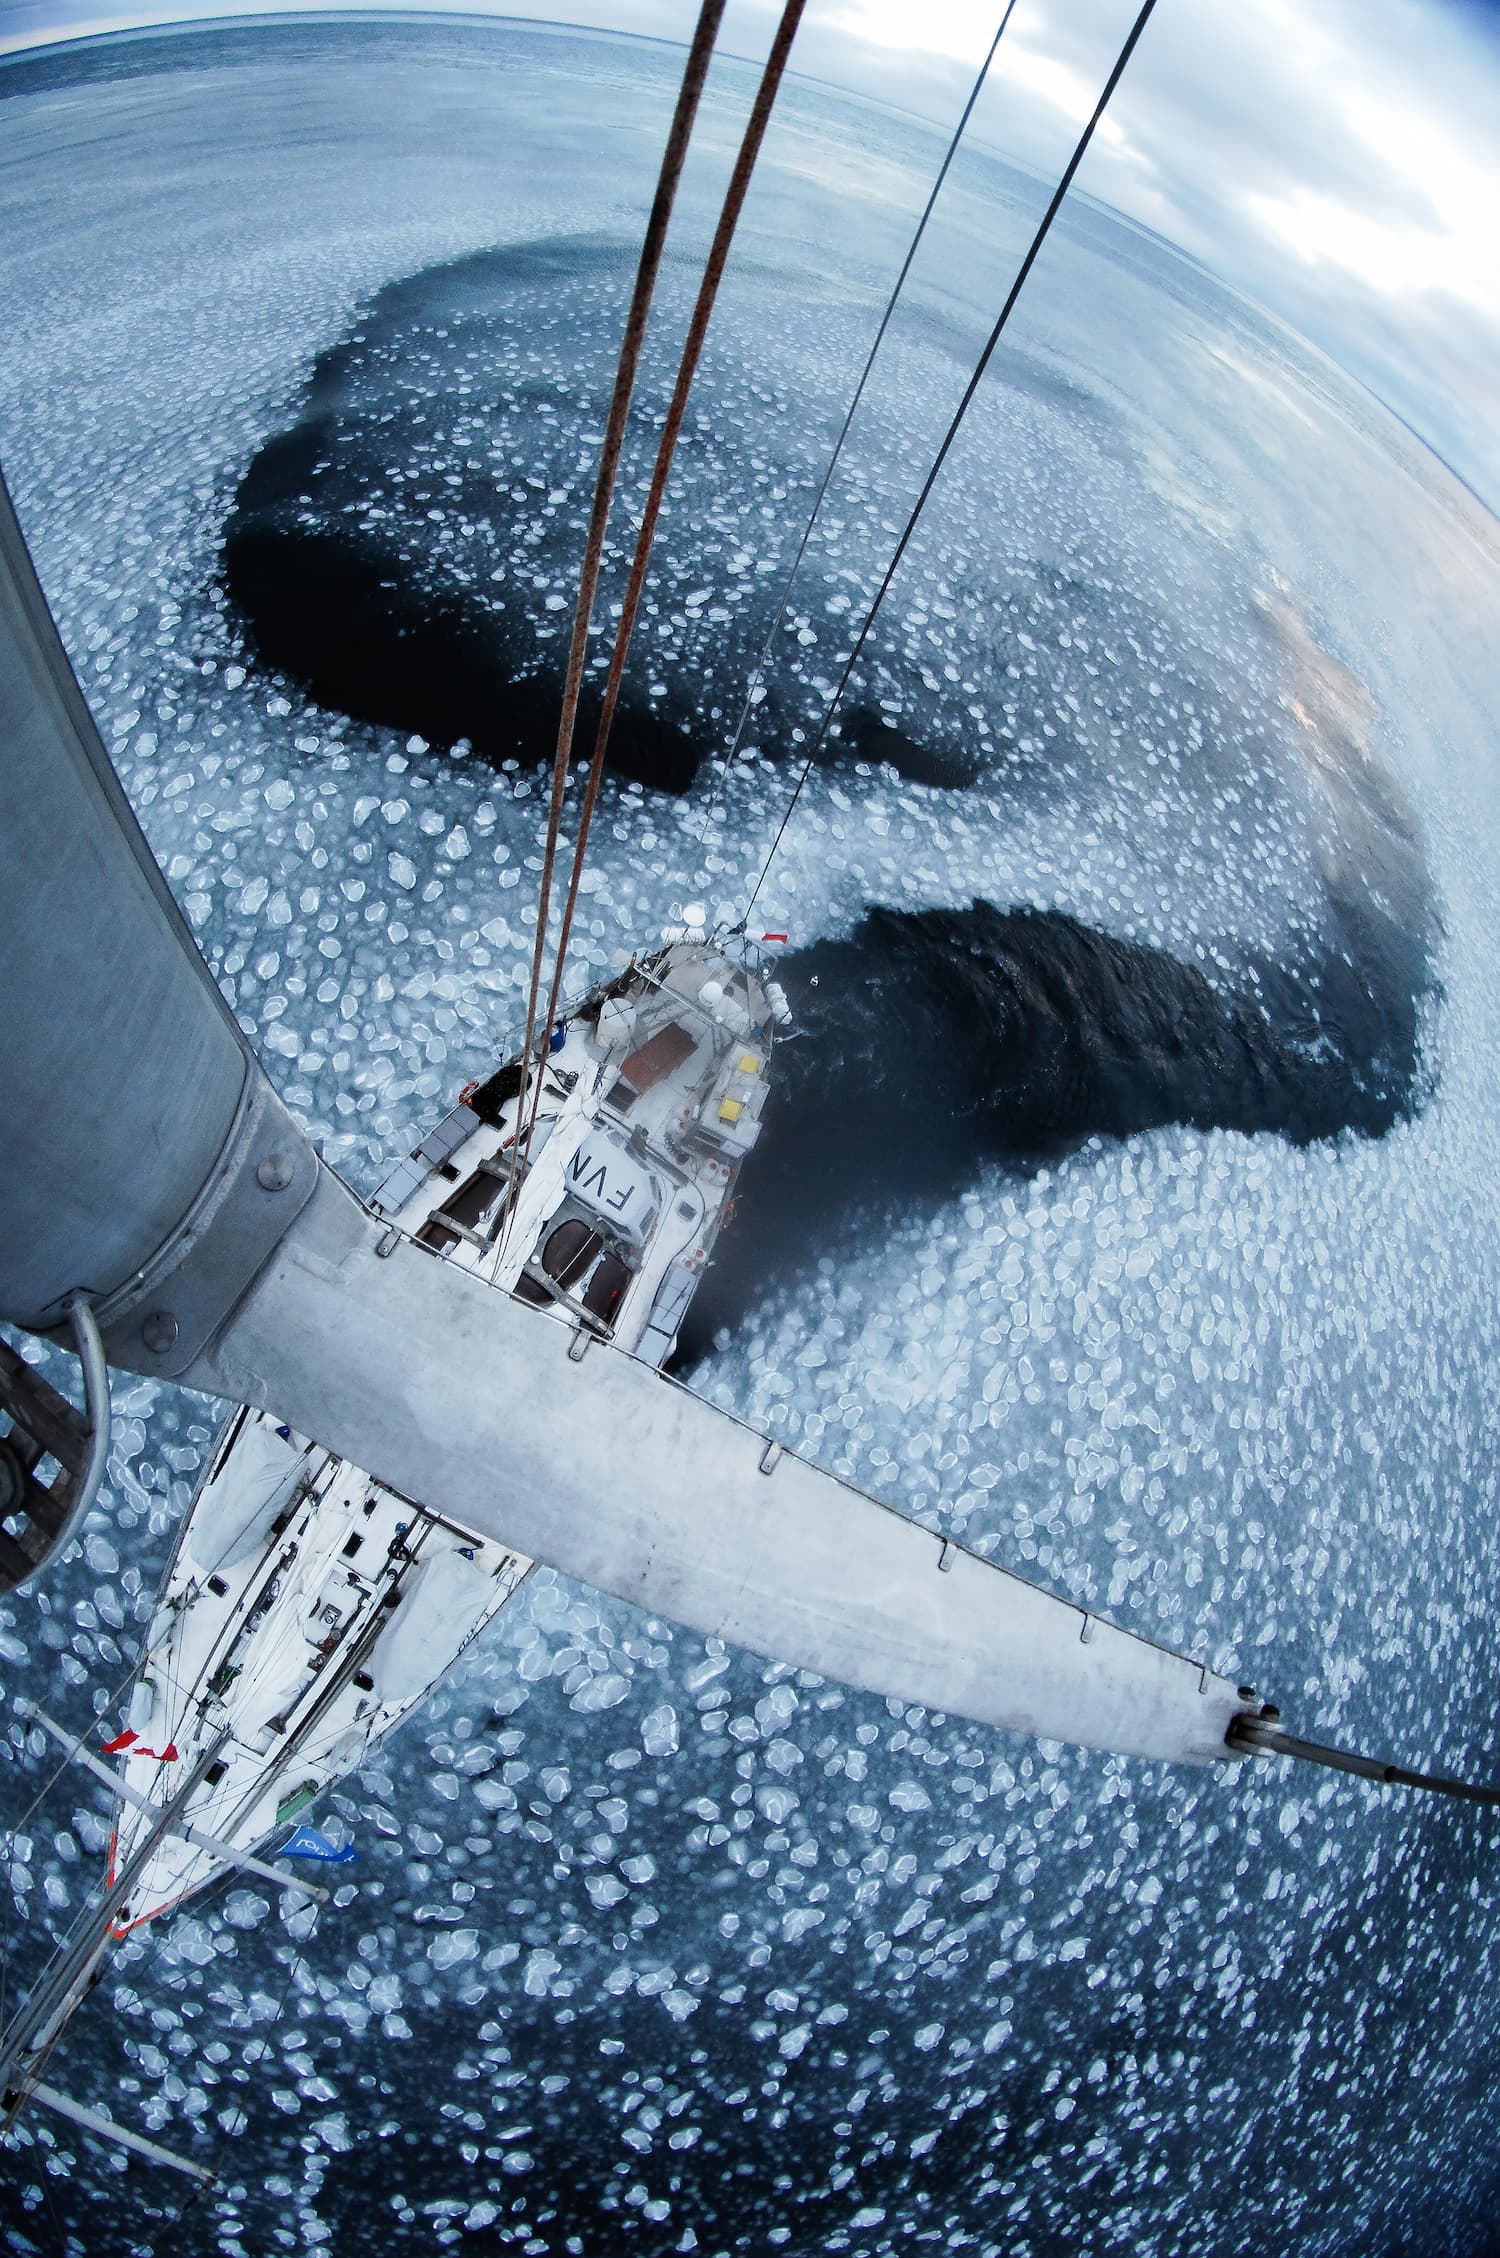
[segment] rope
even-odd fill
[[[246,2067],[261,2067],[269,2054],[275,2034],[283,2020],[298,1973],[306,1958],[303,1945],[311,1945],[316,1937],[322,1908],[313,1899],[310,1904],[311,1918],[304,1938],[291,1937],[286,1980],[270,2024],[260,2037],[253,2064],[247,2061]],[[70,2026],[76,2007],[56,2026],[39,2055],[27,2066],[26,2083],[28,2090],[37,2083],[39,2072],[47,2066]],[[212,2183],[202,2181],[169,2223],[169,2229],[181,2233],[199,2206],[220,2182],[217,2168]],[[217,1877],[205,1892],[197,1894],[200,1909],[235,1878],[232,1868]],[[242,2133],[249,2117],[243,2103],[235,2100],[241,2116],[237,2131]],[[221,2152],[225,2140],[236,2135],[221,2135],[213,2153]],[[181,1993],[187,1986],[181,1979],[169,1988]],[[299,1885],[288,1876],[287,1887],[295,1888]]]
[[[1022,291],[1109,102],[1157,2],[1144,0],[1100,95],[1030,243],[916,499],[821,720],[791,796],[747,904],[742,924],[747,921],[766,879],[804,787],[882,605],[966,415]]]
[[[71,2253],[77,2247],[63,2226],[47,2184],[50,2176],[44,2161],[39,2164],[39,2175],[38,2182],[44,2198],[50,2222],[56,2235],[59,2258],[71,2258]]]
[[[593,814],[595,810],[623,674],[647,572],[659,516],[685,414],[732,242],[806,0],[787,0],[763,70],[704,267],[660,441],[615,638],[575,844],[543,1034],[543,1050],[553,1029]],[[538,1076],[528,1137],[539,1109],[542,1081]]]
[[[753,669],[733,737],[716,770],[714,786],[705,810],[700,842],[705,845],[729,773],[741,745],[782,624],[817,521],[899,301],[942,190],[1017,1],[1009,0],[957,123],[889,296],[780,592],[773,619]]]
[[[553,876],[591,616],[598,587],[606,530],[650,309],[672,208],[686,158],[687,146],[726,0],[703,0],[664,151],[625,326],[600,459],[575,608],[555,755],[521,1065],[522,1081],[517,1120],[525,1109],[527,1079],[531,1066]],[[522,1141],[519,1135],[512,1150],[506,1197],[512,1203]],[[544,1069],[536,1077],[539,1092]]]

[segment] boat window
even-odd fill
[[[583,1298],[584,1308],[605,1323],[612,1321],[632,1275],[626,1264],[616,1254],[607,1254],[597,1265]]]
[[[547,1239],[541,1257],[541,1266],[557,1283],[565,1288],[576,1282],[585,1272],[603,1245],[602,1235],[584,1220],[574,1217],[556,1227]]]
[[[487,1171],[478,1171],[443,1203],[440,1213],[472,1229],[477,1229],[504,1189],[504,1180]]]
[[[586,1221],[574,1216],[554,1226],[545,1238],[539,1256],[533,1258],[541,1269],[564,1290],[576,1285],[587,1273],[604,1244],[603,1236]],[[513,1290],[519,1298],[536,1306],[547,1306],[552,1299],[545,1284],[524,1269]]]

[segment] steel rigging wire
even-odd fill
[[[737,930],[743,931],[864,646],[959,430],[1030,273],[1113,94],[1155,6],[1155,0],[1144,1],[1027,250],[910,513],[830,699]],[[1231,1731],[1227,1744],[1233,1752],[1261,1757],[1283,1756],[1351,1774],[1381,1785],[1398,1785],[1500,1809],[1500,1786],[1430,1773],[1299,1738],[1283,1728],[1278,1710],[1268,1703],[1257,1717],[1242,1716]],[[798,550],[793,576],[806,548],[828,481],[825,477]],[[977,83],[964,114],[965,121],[980,88]]]
[[[894,551],[823,714],[788,803],[736,930],[743,930],[768,875],[814,763],[827,738],[830,726],[917,525],[1022,291],[1111,98],[1157,2],[1144,0],[1020,265],[999,314],[978,359],[897,542]]]
[[[1422,1772],[1382,1759],[1375,1759],[1297,1737],[1281,1727],[1279,1710],[1266,1704],[1258,1717],[1242,1716],[1231,1727],[1227,1744],[1232,1751],[1264,1757],[1284,1756],[1357,1776],[1382,1785],[1398,1785],[1500,1809],[1500,1786],[1464,1781],[1449,1776]]]
[[[1009,0],[952,134],[939,169],[893,285],[783,583],[772,621],[754,666],[731,743],[716,766],[717,772],[699,840],[704,846],[731,767],[741,745],[800,571],[816,524],[903,291],[937,203],[1017,2]]]
[[[555,1017],[563,960],[620,680],[675,443],[727,251],[803,0],[788,0],[705,271],[633,561],[630,584],[616,640],[580,827],[548,1010],[548,1033]],[[1144,0],[1036,230],[909,515],[830,699],[739,925],[743,932],[871,629],[1016,304],[1111,99],[1154,9],[1155,0]],[[1463,1782],[1301,1740],[1284,1731],[1276,1708],[1266,1704],[1258,1716],[1239,1719],[1226,1744],[1233,1753],[1298,1758],[1386,1784],[1397,1784],[1500,1807],[1500,1787]],[[1010,0],[909,249],[794,560],[771,633],[773,639],[855,409],[941,186],[1012,10]],[[546,888],[556,850],[556,826],[550,826],[516,1134],[512,1150],[511,1185],[530,1130],[519,1126],[525,1106],[545,924]],[[554,814],[560,805],[559,776],[564,784],[582,662],[580,641],[576,674],[572,664],[554,787]],[[603,527],[584,564],[596,586]],[[588,613],[581,588],[574,638],[586,637]],[[544,1072],[544,1061],[530,1115],[534,1126]],[[765,666],[770,638],[756,672]]]
[[[544,1030],[548,1035],[555,1020],[590,825],[595,808],[619,690],[662,501],[690,391],[730,245],[802,6],[786,8],[750,119],[707,262],[660,445],[617,634],[577,840]],[[705,842],[725,776],[742,740],[817,517],[841,456],[902,291],[1016,2],[1009,0],[960,116],[886,304],[782,588],[773,621],[755,665],[732,742],[723,759],[706,809],[701,839]],[[528,1136],[540,1103],[539,1081]]]
[[[590,620],[597,591],[606,532],[630,406],[668,226],[686,158],[687,148],[726,0],[703,0],[674,110],[640,256],[619,357],[599,465],[574,614],[554,763],[529,989],[517,1116],[518,1132],[512,1151],[505,1198],[507,1216],[513,1204],[523,1141],[519,1131],[528,1093],[555,861],[578,708]]]
[[[0,1908],[0,2029],[5,2026],[13,1939],[16,1850],[17,1840],[39,1807],[73,1763],[72,1752],[65,1752],[17,1819],[5,1830],[4,1865],[4,1901]],[[148,1655],[144,1639],[123,1678],[107,1693],[98,1717],[118,1708],[124,1696],[129,1693]],[[43,1974],[57,1955],[66,1949],[70,1928],[44,1964]],[[22,1742],[22,1754],[26,1753],[26,1740]]]
[[[118,1937],[110,1916],[98,1936],[98,1950],[91,1967],[80,1976],[78,1989],[70,2002],[58,2013],[38,2050],[29,2059],[0,2099],[6,2114],[0,2137],[8,2135],[33,2094],[42,2095],[41,2075],[72,2025],[72,2019],[103,1975],[105,1954]],[[285,2015],[290,1994],[306,1955],[300,1949],[315,1939],[321,1912],[318,1893],[295,1876],[281,1877],[288,1889],[301,1891],[310,1900],[305,1908],[297,1908],[293,1919],[307,1913],[309,1923],[300,1935],[293,1929],[287,1979],[271,2023],[261,2037],[255,2064],[264,2063],[276,2032]],[[28,1994],[29,1999],[69,1952],[98,1921],[98,1908],[86,1902],[34,1979]],[[216,2167],[183,2162],[171,2157],[160,2160],[176,2163],[180,2169],[207,2174],[188,2209],[189,2214],[219,2175]],[[200,1913],[235,1876],[230,1867],[211,1881],[206,1890],[195,1892]],[[63,1771],[72,1763],[79,1743],[75,1743],[62,1765]],[[247,2121],[242,2108],[239,2132]]]
[[[542,1036],[544,1046],[556,1021],[568,945],[620,687],[671,466],[729,250],[805,0],[788,0],[759,88],[705,266],[660,443],[615,640],[576,841]],[[820,508],[838,464],[900,296],[1016,2],[1009,1],[963,109],[889,296],[779,597],[776,613],[751,677],[737,727],[705,812],[702,837],[705,842],[719,790],[741,741]],[[529,1119],[516,1144],[530,1143],[540,1106],[542,1077],[538,1075]]]
[[[556,1019],[568,945],[619,692],[670,471],[729,252],[806,0],[786,0],[753,102],[701,278],[662,432],[616,632],[581,812],[542,1035],[543,1056]],[[538,1074],[524,1139],[528,1144],[535,1127],[544,1077]]]

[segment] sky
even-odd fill
[[[1296,327],[1395,408],[1492,507],[1500,509],[1500,126],[1500,0],[1160,0],[1079,180],[1082,187],[1166,236]],[[1000,16],[1001,0],[810,0],[793,59],[803,71],[950,124],[957,116]],[[1058,171],[1110,65],[1139,0],[1019,0],[973,128],[986,142],[1044,171]],[[0,52],[129,25],[273,11],[271,1],[0,0]],[[685,40],[696,13],[695,0],[515,0],[509,9],[470,6],[469,13],[519,14]],[[738,54],[763,54],[778,10],[774,0],[730,0],[721,43]],[[322,0],[322,12],[341,12],[357,0]]]

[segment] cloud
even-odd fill
[[[1080,176],[1080,186],[1166,236],[1290,322],[1392,404],[1492,502],[1500,500],[1500,451],[1490,407],[1500,352],[1500,178],[1494,121],[1500,113],[1500,11],[1450,0],[1247,0],[1214,8],[1161,0]],[[1135,0],[1021,0],[974,123],[979,136],[1046,173],[1058,169],[1135,13]],[[924,48],[902,47],[914,14],[890,0],[846,0],[836,19],[858,55],[858,84],[933,115],[954,116],[993,27],[996,9],[969,0],[928,0],[918,15]]]
[[[1289,321],[1396,406],[1492,502],[1500,500],[1500,450],[1490,405],[1500,346],[1500,178],[1494,121],[1500,114],[1500,11],[1486,0],[1160,0],[1080,177],[1080,187],[1158,231]],[[947,124],[957,117],[1004,3],[1000,0],[812,0],[797,42],[798,68]],[[1020,0],[973,123],[977,136],[1045,174],[1060,169],[1136,11],[1136,0]],[[129,23],[267,11],[271,0],[162,0],[153,8],[118,0],[12,0],[0,13],[0,49]],[[682,39],[692,26],[693,0],[533,0],[528,13],[563,22],[592,12],[608,28]],[[773,0],[730,0],[722,40],[734,53],[763,54],[779,11]]]
[[[1431,0],[1251,0],[1231,8],[1179,8],[1167,3],[1154,16],[1115,103],[1125,142],[1091,152],[1081,185],[1155,228],[1287,319],[1399,409],[1492,502],[1500,498],[1500,447],[1492,427],[1493,371],[1500,361],[1500,182],[1493,120],[1500,114],[1500,37],[1473,10]],[[1054,58],[1097,82],[1130,8],[1116,0],[1076,0],[1051,12]]]

